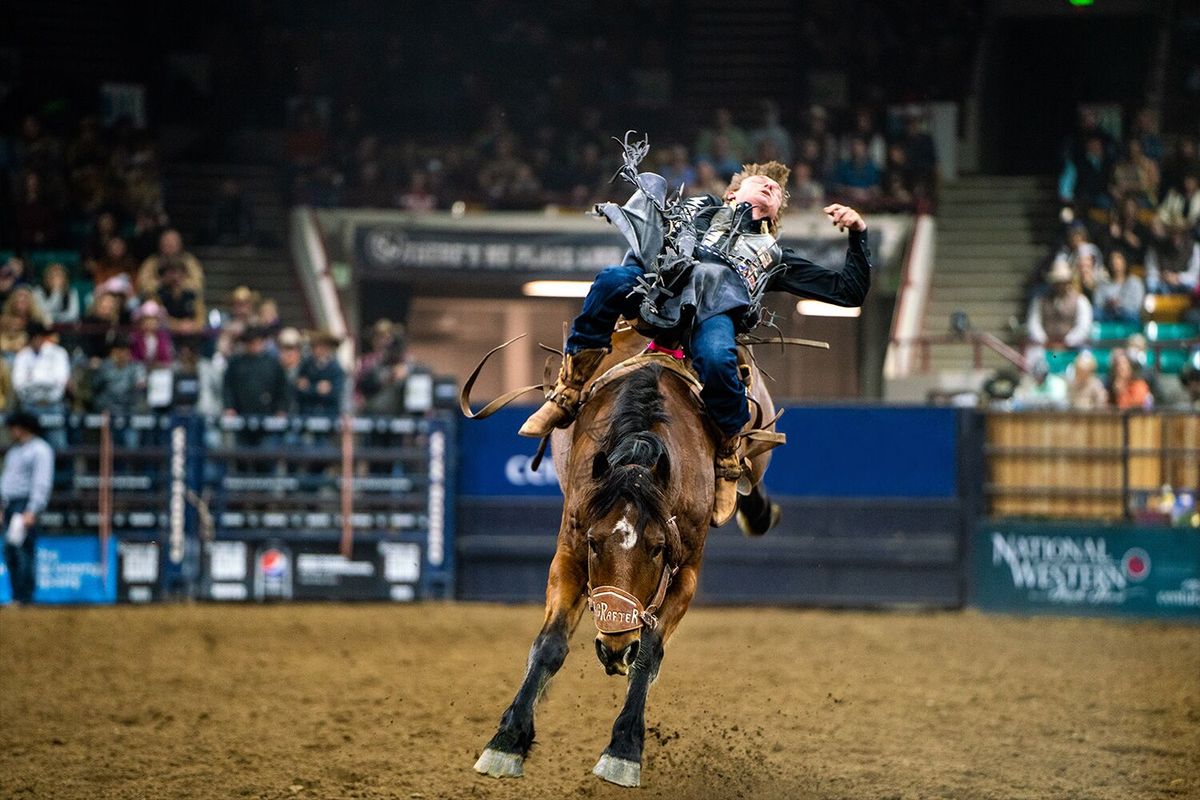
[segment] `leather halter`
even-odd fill
[[[644,607],[636,596],[619,587],[607,585],[592,587],[589,560],[588,601],[597,628],[601,633],[616,634],[639,630],[644,626],[653,631],[658,625],[657,613],[660,609],[670,585],[679,568],[677,565],[664,564],[656,590],[649,604]],[[667,521],[672,528],[676,525],[674,517]]]

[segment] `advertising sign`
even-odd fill
[[[130,542],[122,541],[119,545],[119,571],[118,594],[120,600],[137,603],[149,602],[156,598],[159,583],[160,549],[158,542]]]
[[[971,568],[973,604],[986,610],[1097,615],[1122,615],[1192,619],[1200,622],[1200,535],[1168,529],[1051,524],[983,522],[975,532]]]
[[[36,548],[34,601],[38,603],[57,604],[90,603],[114,603],[117,597],[118,545],[115,539],[108,540],[107,564],[101,564],[99,539],[93,536],[42,536],[37,539]]]

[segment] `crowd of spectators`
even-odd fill
[[[1200,166],[1194,134],[1166,137],[1159,134],[1153,111],[1139,110],[1122,141],[1102,125],[1094,109],[1080,110],[1077,129],[1065,144],[1059,186],[1064,232],[1047,268],[1039,268],[1032,288],[1027,319],[1029,371],[1015,398],[1023,405],[1091,408],[1146,409],[1153,407],[1200,407],[1200,350],[1194,345],[1200,326]],[[1188,350],[1181,366],[1167,370],[1161,354],[1149,345],[1147,330],[1176,329],[1174,347]],[[1049,361],[1070,358],[1075,357],[1064,377],[1054,374]]]
[[[312,205],[389,207],[415,212],[452,208],[456,202],[491,209],[526,210],[555,206],[583,207],[612,197],[623,188],[609,183],[620,164],[621,150],[611,137],[616,130],[596,107],[585,107],[567,134],[549,123],[523,134],[504,107],[493,103],[479,128],[459,144],[409,138],[395,139],[364,128],[358,108],[348,105],[334,120],[323,116],[316,105],[299,106],[286,145],[294,200]],[[820,105],[808,107],[796,127],[784,127],[777,103],[762,100],[754,116],[739,121],[729,109],[719,107],[691,141],[653,139],[649,159],[641,167],[664,175],[672,188],[685,187],[688,194],[722,192],[732,174],[747,162],[780,161],[792,166],[791,208],[816,209],[832,198],[872,211],[931,211],[936,197],[937,159],[925,116],[917,105],[886,115],[880,107],[865,106],[837,115]]]

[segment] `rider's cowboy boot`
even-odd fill
[[[738,482],[743,474],[743,468],[740,451],[741,437],[733,436],[725,439],[717,449],[715,461],[715,490],[711,521],[713,526],[718,527],[726,523],[733,515],[737,509],[738,494],[737,490]]]
[[[555,427],[566,427],[572,422],[577,411],[583,387],[608,351],[598,348],[582,350],[576,353],[565,355],[556,384],[547,397],[546,401],[518,430],[519,435],[534,438],[542,438],[550,434]]]

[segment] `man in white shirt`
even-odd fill
[[[12,368],[12,385],[20,406],[25,411],[42,417],[57,415],[61,417],[65,413],[64,394],[70,375],[70,360],[66,350],[54,342],[51,331],[40,322],[31,321],[27,327],[29,343],[17,353]],[[56,449],[66,448],[66,434],[64,425],[60,424],[47,433],[46,439]]]
[[[41,437],[40,425],[36,416],[24,411],[17,411],[6,419],[13,443],[4,456],[3,469],[0,473],[0,505],[3,509],[2,522],[5,560],[11,582],[13,599],[21,604],[31,602],[34,591],[37,519],[48,503],[54,477],[54,456],[50,446]]]

